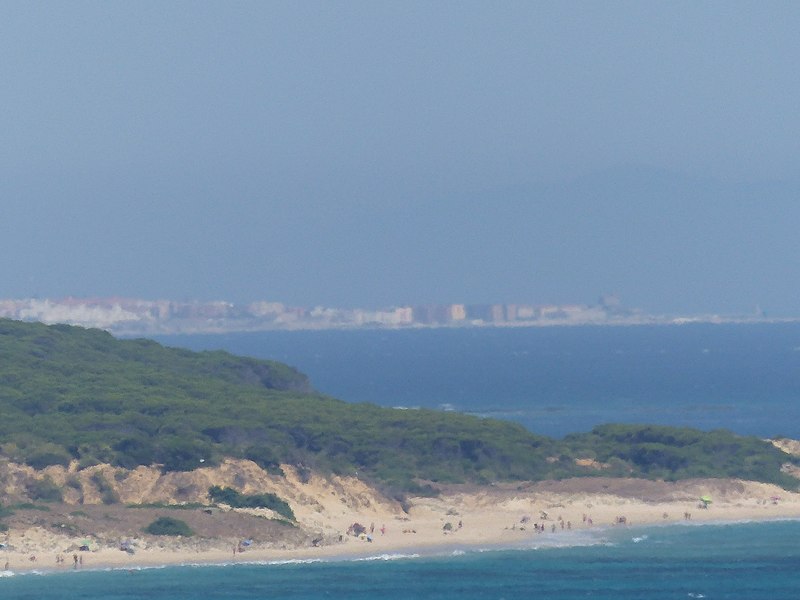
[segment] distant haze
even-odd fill
[[[624,305],[656,313],[747,313],[759,307],[772,316],[800,316],[800,243],[795,229],[800,221],[800,69],[800,5],[794,3],[478,2],[4,3],[0,30],[0,75],[4,84],[0,117],[0,297],[99,296],[245,301],[264,299],[305,306],[377,306],[458,302],[594,303],[602,293],[616,293]]]

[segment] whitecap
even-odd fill
[[[356,562],[373,561],[377,561],[381,560],[386,561],[392,560],[411,559],[419,558],[421,556],[418,554],[383,554],[379,555],[371,556],[360,558],[355,559]]]

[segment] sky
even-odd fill
[[[793,2],[409,2],[5,2],[0,4],[0,298],[121,296],[180,300],[277,301],[297,306],[378,307],[431,303],[595,303],[601,294],[616,293],[624,305],[655,313],[751,314],[757,306],[771,316],[800,316],[800,248],[795,224],[800,223],[800,68],[800,4]]]

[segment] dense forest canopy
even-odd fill
[[[350,404],[314,392],[305,375],[281,363],[234,356],[225,352],[194,352],[162,346],[150,340],[117,340],[105,331],[0,320],[0,455],[39,468],[78,460],[81,468],[103,462],[126,468],[157,463],[165,470],[191,470],[205,464],[214,464],[226,456],[247,458],[276,473],[286,463],[327,472],[357,474],[396,489],[423,492],[429,482],[488,482],[502,480],[536,480],[597,474],[672,479],[692,477],[738,477],[795,487],[797,482],[780,470],[790,458],[767,442],[722,431],[704,432],[683,428],[608,424],[558,441],[531,433],[518,424],[449,412],[389,409],[367,404]]]

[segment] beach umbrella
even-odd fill
[[[93,540],[89,539],[84,539],[80,542],[79,549],[79,550],[86,551],[92,551],[94,546],[96,546],[96,544]]]
[[[706,506],[706,508],[708,504],[712,503],[712,499],[707,495],[705,495],[700,498],[700,501],[704,503]]]

